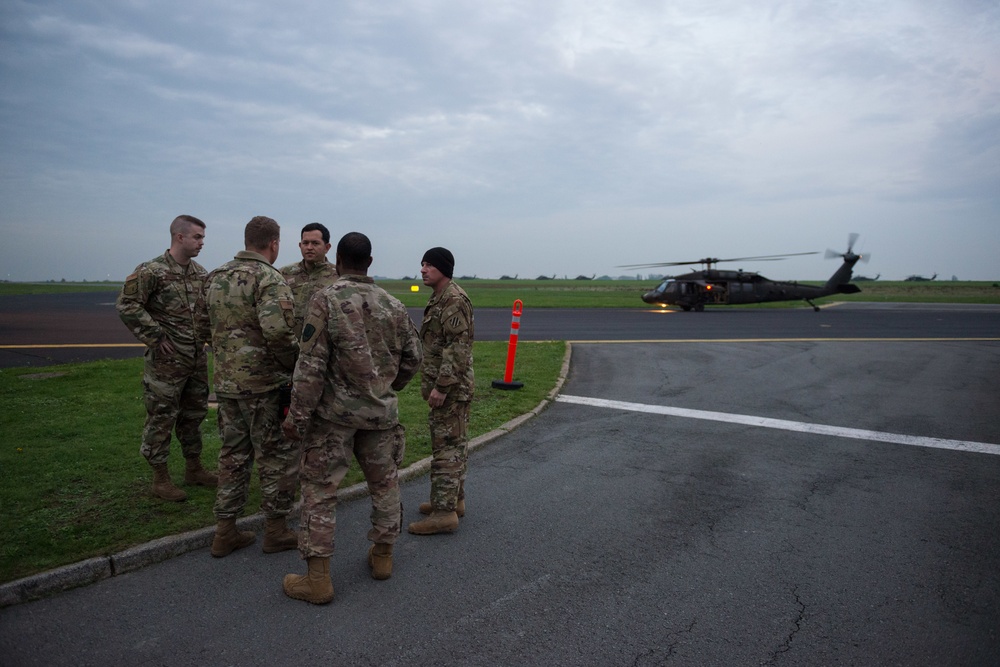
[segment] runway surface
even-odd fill
[[[526,305],[521,321],[520,340],[632,341],[687,340],[752,340],[825,339],[958,338],[962,339],[995,338],[1000,334],[1000,306],[986,305],[853,303],[828,305],[817,313],[808,308],[786,309],[710,309],[702,313],[648,309],[533,309]],[[142,355],[143,349],[119,319],[114,307],[115,291],[56,295],[0,296],[0,368],[48,365],[105,358],[128,358]],[[476,309],[477,340],[507,341],[511,322],[510,309]],[[418,323],[423,313],[421,308],[410,308],[411,317]]]
[[[0,610],[0,654],[3,665],[267,665],[293,663],[408,665],[738,665],[1000,665],[1000,331],[1000,307],[855,305],[809,310],[736,310],[665,314],[649,311],[529,311],[522,317],[522,339],[574,339],[572,369],[558,401],[525,425],[474,453],[470,465],[466,516],[455,535],[399,538],[392,580],[371,581],[365,561],[368,501],[347,502],[338,511],[337,551],[330,565],[337,597],[325,608],[289,600],[280,591],[281,576],[305,570],[296,553],[265,555],[254,547],[214,560],[205,549],[47,599]],[[510,311],[476,313],[479,339],[507,340]],[[428,493],[424,478],[404,486],[405,522]],[[5,308],[0,343],[9,345]]]

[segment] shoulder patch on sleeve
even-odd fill
[[[285,299],[280,299],[279,304],[286,324],[291,328],[293,328],[295,324],[294,311],[294,305],[293,301]]]
[[[441,316],[443,326],[449,331],[453,333],[460,333],[468,329],[467,315],[463,312],[462,303],[459,301],[455,301],[447,306],[444,310]]]
[[[138,279],[138,273],[134,273],[127,277],[123,287],[123,293],[128,296],[133,296],[138,293],[139,288]]]
[[[311,323],[307,323],[304,327],[302,333],[302,342],[308,342],[313,336],[316,332],[315,326]]]

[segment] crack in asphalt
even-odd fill
[[[777,647],[771,655],[769,659],[761,664],[766,665],[774,665],[781,655],[788,652],[791,648],[792,643],[799,632],[805,619],[805,606],[800,597],[798,591],[798,585],[792,588],[791,593],[795,600],[795,604],[798,608],[798,613],[792,624],[793,626],[783,643]]]
[[[655,664],[664,665],[676,654],[677,650],[681,643],[681,639],[684,635],[691,634],[698,622],[696,617],[690,621],[686,628],[666,634],[665,645],[647,649],[636,654],[635,658],[632,663],[633,667],[641,667]]]

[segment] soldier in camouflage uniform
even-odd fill
[[[316,294],[310,303],[301,338],[301,348],[293,379],[292,402],[283,429],[287,438],[303,440],[300,473],[302,504],[299,551],[307,563],[307,575],[287,574],[282,585],[287,596],[317,604],[329,603],[334,596],[328,563],[334,549],[337,489],[347,472],[352,452],[359,462],[369,488],[372,505],[368,562],[375,580],[391,577],[393,545],[400,532],[403,517],[397,471],[404,455],[405,435],[398,421],[397,391],[404,388],[420,367],[421,352],[418,334],[403,304],[376,285],[366,272],[372,261],[370,240],[364,235],[353,231],[339,241],[336,257],[339,280]]]
[[[294,332],[297,339],[301,336],[302,325],[310,299],[317,291],[335,282],[338,276],[335,266],[329,263],[326,256],[331,247],[329,230],[321,223],[315,222],[303,226],[299,246],[303,260],[283,267],[279,270],[291,289],[294,299],[295,325]]]
[[[272,265],[279,253],[279,225],[270,218],[259,216],[252,219],[245,227],[245,251],[208,275],[200,308],[203,324],[209,328],[215,358],[214,381],[219,404],[218,421],[221,443],[219,459],[219,484],[214,511],[218,522],[211,552],[214,557],[222,557],[255,541],[253,532],[236,530],[236,518],[243,512],[247,499],[253,465],[257,462],[262,494],[261,509],[266,519],[263,549],[266,554],[296,548],[298,536],[286,526],[286,518],[293,504],[297,478],[298,445],[282,438],[281,425],[280,388],[289,382],[298,348],[293,333],[294,318],[292,293],[279,272]]]
[[[152,494],[167,501],[184,501],[187,494],[173,484],[167,466],[172,431],[176,432],[186,462],[185,483],[215,487],[217,478],[204,469],[200,459],[202,451],[201,424],[207,413],[208,386],[205,340],[196,336],[195,305],[201,291],[206,272],[194,259],[204,244],[205,224],[194,216],[180,215],[170,225],[171,246],[163,255],[139,265],[126,280],[116,303],[121,319],[137,338],[146,345],[143,381],[145,406],[147,413],[140,451],[153,468]]]
[[[431,483],[430,502],[420,504],[419,511],[430,516],[407,526],[410,533],[424,535],[455,531],[465,511],[464,487],[466,476],[468,452],[467,436],[471,402],[474,390],[473,356],[474,328],[473,308],[467,294],[453,281],[454,257],[446,248],[437,247],[426,251],[421,263],[421,275],[424,283],[434,290],[425,309],[420,332],[423,349],[421,392],[430,407],[429,422],[432,444]]]

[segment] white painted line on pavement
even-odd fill
[[[873,441],[988,454],[1000,455],[1000,445],[987,443],[906,435],[859,429],[839,427],[743,415],[618,401],[567,395],[560,395],[555,400],[559,402],[637,412],[732,423],[791,431]]]

